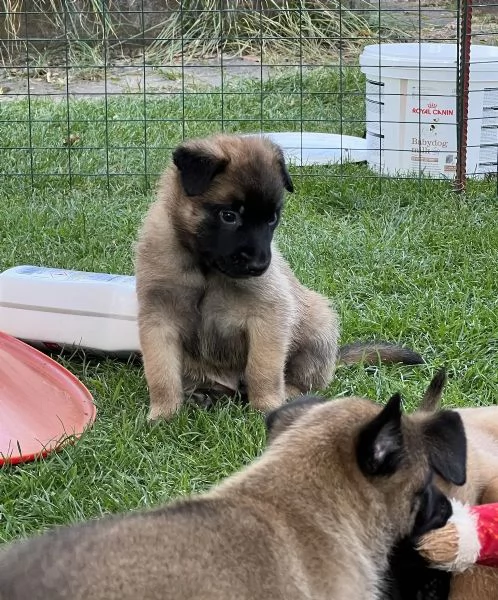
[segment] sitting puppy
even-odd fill
[[[465,474],[465,456],[460,449],[466,443],[459,415],[450,411],[440,412],[420,422],[402,414],[400,395],[394,395],[384,407],[354,396],[324,403],[312,397],[285,406],[267,417],[271,443],[260,459],[203,495],[149,511],[105,518],[81,525],[57,529],[39,537],[4,547],[0,552],[0,600],[220,600],[268,598],[275,600],[379,600],[390,547],[416,527],[444,525],[451,514],[451,504],[432,484],[433,471],[458,483]],[[455,457],[448,471],[449,457]]]
[[[327,298],[306,288],[298,281],[271,240],[282,215],[285,191],[293,192],[293,185],[280,148],[264,137],[219,135],[183,143],[173,152],[173,162],[161,179],[156,200],[150,208],[140,232],[136,248],[136,271],[139,335],[150,399],[149,419],[170,418],[182,404],[185,391],[216,384],[222,391],[237,390],[242,382],[252,407],[266,412],[283,404],[286,399],[313,390],[322,389],[331,381],[337,361],[349,363],[358,361],[420,363],[423,359],[415,352],[390,344],[352,345],[338,350],[338,318]]]

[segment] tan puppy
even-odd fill
[[[439,481],[438,485],[448,496],[473,505],[498,502],[498,406],[487,407],[465,408],[457,410],[463,421],[467,442],[467,480],[464,486],[456,487],[447,481]],[[496,600],[498,596],[498,569],[483,567],[477,567],[469,571],[452,576],[449,600]],[[446,378],[445,370],[441,370],[434,378],[426,393],[421,409],[429,413],[438,410]]]
[[[479,504],[490,502],[498,502],[498,407],[486,407],[464,408],[456,410],[460,415],[464,424],[467,441],[467,467],[468,471],[465,485],[456,488],[447,482],[441,481],[437,483],[449,496],[454,497],[464,503]],[[439,409],[443,390],[446,382],[446,371],[442,368],[433,379],[425,394],[419,411],[431,413]]]
[[[421,363],[423,358],[412,351],[385,343],[348,346],[338,351],[338,318],[327,298],[302,286],[272,242],[282,212],[285,190],[292,193],[293,185],[280,148],[266,138],[220,135],[186,142],[173,151],[173,162],[161,178],[156,200],[150,208],[140,232],[136,250],[136,270],[139,334],[150,398],[149,418],[170,418],[182,404],[185,391],[204,386],[210,388],[216,381],[225,390],[237,390],[242,382],[253,408],[268,411],[282,405],[286,399],[310,391],[324,388],[331,380],[338,360],[347,363],[359,361]]]
[[[455,482],[462,481],[465,472],[464,433],[458,414],[447,411],[428,416],[423,423],[401,414],[400,395],[394,395],[383,409],[377,404],[355,397],[325,403],[311,397],[285,406],[268,418],[272,442],[261,458],[208,493],[155,510],[108,518],[82,525],[58,529],[39,537],[6,547],[0,554],[0,599],[5,600],[243,600],[377,600],[380,596],[389,550],[398,539],[418,527],[418,532],[445,524],[452,510],[449,502],[430,481],[434,469],[445,476],[449,456],[461,457],[450,469]]]

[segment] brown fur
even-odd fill
[[[410,364],[424,362],[416,352],[390,344],[354,345],[338,350],[338,317],[327,298],[301,285],[273,243],[271,264],[264,274],[243,279],[230,278],[214,269],[206,269],[196,249],[196,243],[206,217],[206,207],[216,204],[230,207],[235,197],[248,209],[265,197],[267,203],[281,204],[285,189],[292,190],[292,183],[286,170],[281,149],[264,138],[220,135],[184,143],[175,151],[176,161],[164,173],[159,184],[156,201],[151,206],[141,229],[136,249],[136,269],[139,334],[150,397],[150,419],[171,417],[183,402],[184,392],[215,382],[236,391],[240,382],[244,381],[252,407],[266,412],[283,404],[286,399],[310,391],[324,388],[332,379],[337,362],[404,362]],[[254,192],[250,195],[244,191],[249,184]],[[194,178],[188,179],[191,170]]]
[[[282,429],[259,459],[206,494],[149,511],[105,518],[91,523],[57,529],[47,534],[3,548],[0,552],[0,600],[219,600],[267,598],[274,600],[377,600],[389,549],[395,540],[411,531],[421,508],[421,491],[432,487],[429,478],[433,450],[451,452],[451,447],[431,434],[442,413],[428,417],[424,424],[402,414],[394,396],[383,411],[377,404],[355,397],[329,402],[311,402],[306,410],[297,410]],[[274,426],[280,419],[279,414],[269,416]],[[439,505],[431,512],[439,514]]]
[[[437,485],[450,497],[472,505],[498,502],[498,406],[466,408],[457,410],[463,420],[467,441],[467,480],[464,486],[455,486],[445,481],[440,480]],[[453,575],[451,587],[450,600],[496,600],[498,596],[498,570],[486,567],[477,567],[469,571]],[[436,411],[439,407],[446,378],[444,370],[440,370],[435,376],[424,397],[421,409],[428,412]]]
[[[449,496],[470,504],[482,504],[488,502],[498,502],[498,407],[489,407],[463,408],[455,411],[461,416],[465,429],[467,441],[467,479],[465,485],[456,487],[444,481],[438,481],[439,487]],[[434,412],[438,410],[443,390],[446,380],[444,370],[440,370],[434,378],[424,396],[420,412]],[[417,413],[413,416],[417,419]]]

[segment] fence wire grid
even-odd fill
[[[27,192],[56,182],[70,189],[92,183],[113,189],[125,180],[148,191],[170,158],[171,151],[182,139],[219,132],[270,133],[282,145],[296,173],[303,177],[366,178],[381,187],[386,178],[426,180],[439,179],[459,192],[465,188],[466,176],[490,180],[491,189],[498,193],[498,4],[465,0],[377,0],[202,0],[2,0],[3,12],[0,18],[0,138],[2,179],[15,177]],[[449,60],[439,44],[452,44]]]

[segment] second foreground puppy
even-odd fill
[[[478,566],[461,573],[451,573],[429,568],[428,563],[415,551],[416,536],[409,536],[395,549],[391,557],[391,577],[392,583],[385,596],[385,600],[496,600],[498,596],[498,569]],[[498,502],[498,406],[465,408],[456,411],[462,420],[466,436],[467,474],[465,484],[456,486],[449,478],[436,478],[435,483],[447,496],[472,505]],[[426,391],[419,410],[412,415],[413,419],[425,420],[429,416],[437,413],[446,379],[446,374],[443,368],[435,375]],[[447,468],[451,468],[454,459],[449,455]]]
[[[468,451],[467,482],[463,487],[456,487],[442,481],[437,484],[448,496],[469,504],[482,504],[498,502],[498,407],[494,406],[461,408],[457,411],[463,422],[467,441]],[[462,573],[452,574],[450,587],[449,600],[496,600],[498,596],[498,568],[477,566]],[[427,392],[421,409],[430,413],[438,410],[446,379],[446,373],[442,369],[433,380]]]
[[[447,457],[453,455],[452,480],[460,483],[465,474],[465,456],[460,450],[465,441],[460,418],[455,412],[440,412],[421,423],[401,414],[400,395],[394,395],[384,408],[358,397],[326,402],[311,398],[287,405],[268,417],[271,443],[260,459],[204,495],[155,510],[102,519],[87,524],[59,529],[45,535],[0,549],[0,600],[213,600],[374,600],[379,599],[390,550],[397,540],[415,529],[420,532],[445,524],[451,513],[450,502],[431,484],[434,470],[446,477]]]
[[[150,396],[150,419],[171,417],[182,403],[185,390],[217,383],[236,391],[242,381],[253,407],[266,412],[282,405],[287,398],[323,388],[330,382],[337,362],[374,361],[420,363],[423,359],[415,352],[390,344],[353,345],[338,350],[338,317],[326,298],[302,286],[271,241],[283,211],[284,193],[293,191],[293,185],[280,148],[265,138],[220,135],[186,142],[173,151],[173,162],[161,179],[156,200],[150,208],[140,233],[136,251],[136,274],[140,341]]]

